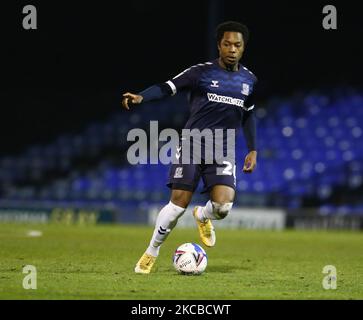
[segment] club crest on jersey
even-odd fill
[[[212,87],[218,88],[219,86],[218,82],[219,84],[219,81],[212,80],[211,88]]]
[[[243,83],[242,85],[242,89],[241,93],[244,95],[249,95],[250,88],[248,84]]]
[[[177,167],[175,171],[174,179],[175,178],[183,178],[183,167]]]

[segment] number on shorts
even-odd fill
[[[233,175],[235,179],[236,177],[236,166],[231,164],[229,161],[223,161],[223,164],[226,165],[226,166],[223,171],[222,173],[225,175]]]

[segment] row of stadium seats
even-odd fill
[[[328,200],[333,193],[335,187],[342,186],[352,189],[361,188],[363,181],[363,126],[363,94],[355,92],[338,91],[332,94],[312,93],[304,96],[298,95],[289,99],[276,99],[257,109],[259,157],[257,170],[251,175],[246,175],[241,172],[242,164],[245,154],[245,145],[242,135],[237,136],[237,188],[240,194],[236,199],[237,204],[245,204],[247,197],[263,198],[259,205],[277,204],[289,207],[300,207],[304,197],[316,197],[323,202]],[[9,157],[0,160],[0,174],[2,183],[3,197],[10,199],[43,199],[105,201],[140,201],[151,202],[166,201],[169,194],[165,186],[169,166],[159,165],[138,165],[134,166],[118,163],[112,163],[102,160],[102,151],[109,146],[119,150],[127,146],[125,137],[130,129],[137,127],[148,127],[149,121],[161,118],[161,122],[175,128],[180,128],[186,116],[182,105],[179,113],[174,113],[178,106],[167,108],[168,103],[147,105],[127,115],[127,123],[125,119],[125,113],[113,117],[107,123],[91,125],[81,134],[73,136],[62,136],[52,144],[44,147],[30,147],[25,154],[15,158]],[[39,186],[29,183],[25,186],[17,186],[17,181],[31,180],[46,176],[47,171],[55,167],[67,170],[68,174]],[[84,171],[75,169],[72,159],[82,156],[100,158],[97,164]],[[284,198],[283,202],[270,202],[274,198],[279,199]],[[184,104],[183,100],[179,99],[176,104]]]
[[[8,156],[0,158],[0,182],[11,184],[21,182],[37,182],[46,177],[48,172],[58,171],[61,172],[69,172],[74,168],[74,164],[78,158],[84,160],[101,157],[106,149],[112,149],[119,154],[121,150],[128,148],[127,135],[130,130],[134,128],[148,128],[148,124],[150,120],[158,120],[160,126],[165,125],[173,127],[180,127],[184,121],[185,115],[182,110],[175,108],[172,116],[170,116],[170,100],[168,99],[160,103],[152,103],[138,107],[137,112],[118,112],[114,114],[104,123],[93,123],[86,127],[82,132],[73,135],[69,134],[62,134],[54,141],[47,145],[37,145],[29,146],[21,155],[15,156]],[[183,103],[185,96],[181,96],[176,99],[177,104]]]

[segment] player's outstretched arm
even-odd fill
[[[175,95],[177,92],[185,89],[194,87],[197,82],[199,78],[200,72],[200,67],[193,66],[179,74],[172,79],[166,82],[154,85],[148,88],[137,94],[132,94],[128,92],[123,95],[122,106],[128,110],[129,110],[131,104],[137,104],[161,99],[166,97]]]
[[[173,94],[172,90],[170,87],[167,83],[164,83],[160,84],[154,85],[137,94],[133,94],[128,92],[124,94],[123,95],[122,106],[128,110],[129,110],[130,104],[139,104],[142,102],[146,102],[154,100],[158,100],[171,95]]]

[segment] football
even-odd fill
[[[174,253],[173,258],[173,264],[176,270],[180,273],[186,275],[198,275],[202,274],[205,270],[207,266],[207,255],[205,251],[202,247],[197,244],[193,243],[186,243],[179,246]]]

